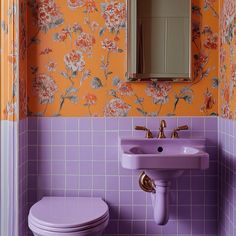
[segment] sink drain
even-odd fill
[[[163,152],[163,147],[158,147],[157,150],[159,153]]]

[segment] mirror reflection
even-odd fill
[[[129,76],[131,80],[144,80],[148,79],[171,80],[190,80],[191,76],[191,0],[136,0],[127,5],[133,9],[129,9],[130,15],[128,33],[130,53],[129,58],[130,62],[129,63]]]

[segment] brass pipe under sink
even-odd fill
[[[153,193],[155,193],[156,192],[155,187],[156,187],[154,182],[144,171],[140,174],[139,181],[139,185],[142,190],[146,192]]]

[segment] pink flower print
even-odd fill
[[[163,104],[168,102],[169,96],[169,92],[170,92],[172,88],[170,84],[171,83],[161,82],[152,82],[148,84],[146,89],[145,91],[147,95],[153,98],[153,102],[156,104]]]
[[[85,1],[83,0],[67,0],[68,7],[72,9],[77,9],[75,8],[82,7],[83,6]]]
[[[126,24],[126,7],[125,3],[122,3],[117,1],[113,1],[111,2],[102,4],[102,9],[103,13],[102,15],[105,20],[106,27],[112,32],[117,33],[119,32],[120,28],[124,28]]]
[[[114,117],[123,116],[127,116],[131,108],[131,106],[127,104],[122,100],[119,98],[114,98],[106,105],[105,110],[105,116]]]
[[[59,11],[57,6],[54,0],[41,0],[34,4],[34,9],[36,10],[36,14],[35,16],[37,20],[37,24],[40,29],[41,30],[45,31],[45,32],[52,28],[53,28],[63,23],[64,20],[63,17],[62,13]]]
[[[93,46],[95,43],[95,38],[89,34],[82,32],[77,39],[75,43],[78,48],[83,52],[89,54],[91,54]]]
[[[117,86],[118,91],[117,89],[117,91],[123,96],[130,96],[134,95],[134,92],[132,88],[131,84],[126,82],[120,81]]]
[[[117,44],[113,41],[106,38],[106,40],[105,38],[102,42],[102,48],[105,49],[106,49],[110,52],[117,52],[118,50]]]
[[[45,74],[40,74],[36,76],[36,77],[33,81],[33,92],[39,99],[41,104],[45,104],[52,103],[54,99],[54,96],[57,91],[58,88],[54,80],[49,76]]]
[[[66,65],[67,68],[73,72],[82,71],[83,71],[83,70],[85,66],[85,61],[83,60],[83,56],[81,52],[79,51],[77,51],[73,50],[73,51],[69,53],[64,56],[64,61]]]

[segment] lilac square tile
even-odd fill
[[[119,191],[120,193],[120,204],[123,205],[131,205],[132,203],[132,192],[130,191]]]
[[[123,130],[128,131],[133,130],[133,126],[132,119],[131,117],[120,117],[119,120],[119,130]]]
[[[186,220],[191,218],[191,210],[190,206],[178,206],[178,215],[179,219],[183,219]]]
[[[96,118],[92,118],[92,129],[95,131],[104,131],[105,129],[105,118],[95,117]]]
[[[192,219],[195,220],[200,220],[204,219],[204,207],[202,206],[203,207],[196,206],[192,206]]]
[[[217,205],[213,206],[205,206],[205,219],[210,220],[217,220],[218,216],[217,218],[218,211],[217,213]]]
[[[168,223],[168,225],[164,226],[163,229],[163,234],[166,235],[164,234],[171,235],[176,235],[178,234],[177,229],[177,221],[170,220]]]
[[[49,131],[39,131],[38,134],[38,145],[51,145],[51,132]]]
[[[59,161],[65,160],[65,147],[58,146],[54,146],[51,148],[52,156],[52,160],[61,160]]]
[[[205,186],[207,190],[216,190],[217,188],[217,176],[207,176],[207,178],[205,180]]]
[[[203,234],[204,232],[204,220],[200,220],[202,221],[192,221],[192,233],[195,234]]]
[[[118,147],[113,146],[111,147],[107,146],[109,147],[106,147],[106,159],[109,161],[113,160],[116,161],[118,160]]]
[[[80,146],[79,149],[79,154],[80,160],[88,160],[86,161],[91,160],[93,159],[92,147],[90,146]]]
[[[106,200],[108,204],[114,206],[118,206],[119,204],[119,191],[107,191],[106,194]]]
[[[93,176],[93,189],[105,189],[105,185],[106,179],[105,181],[105,176]]]
[[[65,176],[63,175],[52,175],[52,189],[60,189],[64,190],[65,188]]]
[[[145,236],[145,221],[133,221],[133,231],[132,231],[134,235],[137,234],[144,234]]]
[[[66,118],[66,130],[69,131],[78,131],[78,129],[79,119],[77,118]]]
[[[118,118],[113,117],[115,118],[108,118],[110,117],[106,118],[106,130],[116,130],[114,131],[118,130]]]
[[[63,161],[52,161],[52,174],[55,175],[65,175],[65,162]]]
[[[118,165],[119,165],[118,161],[107,161],[106,164],[106,175],[118,175]]]
[[[47,160],[51,160],[51,146],[42,146],[38,147],[38,160],[42,160],[46,161]]]
[[[77,190],[79,185],[79,181],[78,176],[72,176],[68,175],[67,177],[66,175],[66,186],[67,190],[70,189],[70,190],[72,189]]]
[[[37,148],[38,150],[37,146],[29,146],[28,149],[28,156],[29,160],[37,160]]]
[[[203,205],[204,203],[204,191],[192,191],[192,197],[191,195],[192,199],[192,204],[195,205]]]
[[[32,174],[33,175],[37,174],[37,162],[35,161],[29,161],[28,164],[28,174],[31,175]]]
[[[112,132],[108,131],[106,134],[106,145],[118,145],[118,132]]]
[[[178,232],[181,236],[181,234],[186,235],[190,235],[191,233],[191,222],[190,220],[186,220],[182,221],[184,220],[179,220],[178,223]]]
[[[52,134],[52,145],[65,145],[65,132],[59,131],[53,131]]]
[[[93,169],[93,165],[92,161],[80,161],[80,175],[92,175]]]
[[[218,129],[218,118],[216,117],[208,117],[206,118],[205,119],[205,130],[217,131]]]
[[[216,221],[207,221],[206,219],[205,224],[205,233],[211,235],[217,235],[218,233],[218,227],[219,229],[218,225],[218,221],[214,220]],[[235,233],[236,233],[236,231],[231,233],[231,235],[235,235],[236,235]]]
[[[146,222],[147,226],[147,232],[146,232],[149,236],[149,234],[152,235],[162,235],[162,226],[157,225],[155,221],[148,221]]]
[[[122,218],[119,222],[119,235],[125,235],[123,236],[133,235],[131,234],[132,232],[132,222],[128,220],[122,220]]]
[[[79,119],[79,130],[83,130],[90,131],[92,128],[92,118],[88,117],[83,117]]]
[[[51,130],[51,118],[43,117],[39,117],[38,120],[38,130]]]
[[[52,130],[62,130],[64,131],[66,127],[66,119],[61,117],[53,117],[55,118],[51,118],[52,128]]]
[[[178,194],[178,205],[190,205],[191,201],[191,192],[189,191],[179,191]]]
[[[79,160],[80,152],[80,148],[77,146],[67,146],[66,149],[66,160]]]
[[[92,176],[80,176],[79,179],[79,189],[82,190],[91,190],[92,188],[92,180],[93,182]]]
[[[170,130],[171,131],[177,127],[178,126],[177,123],[177,118],[175,117],[169,117],[165,118],[165,120],[167,124],[166,130]],[[159,123],[158,126],[157,128],[159,128]]]
[[[188,125],[191,130],[192,128],[192,121],[191,117],[178,117],[178,123],[177,121],[178,126],[187,125]]]
[[[129,220],[133,218],[132,210],[132,206],[126,205],[121,205],[120,208],[120,219],[125,220]]]
[[[204,131],[204,125],[205,119],[201,117],[193,117],[192,120],[192,130],[203,131]]]
[[[120,190],[130,190],[132,185],[132,178],[131,178],[128,176],[120,176]]]
[[[218,142],[218,135],[217,131],[207,131],[206,133],[207,143],[206,141],[207,145],[208,146],[217,146]]]
[[[93,164],[93,175],[105,175],[105,164],[106,166],[105,162],[101,161],[94,161]]]
[[[191,179],[191,186],[193,190],[204,190],[204,176],[192,176]]]
[[[38,175],[37,182],[37,188],[43,190],[50,190],[52,185],[51,180],[51,179],[50,175]]]
[[[66,132],[66,145],[77,145],[78,143],[78,132]]]
[[[105,153],[106,151],[104,146],[94,146],[92,147],[93,151],[93,160],[97,160],[104,161],[105,159],[105,155],[106,155]]]
[[[29,117],[28,120],[28,129],[32,131],[33,130],[37,130],[37,118],[35,117]]]
[[[89,131],[81,131],[83,132],[79,132],[79,144],[82,145],[91,145],[92,143],[92,133]]]
[[[112,190],[118,190],[119,188],[119,180],[118,176],[109,176],[107,179],[107,189]]]
[[[133,204],[136,205],[146,205],[146,194],[142,191],[133,191]]]
[[[29,131],[28,135],[29,145],[37,145],[37,131]]]
[[[133,219],[138,220],[146,219],[146,206],[134,206],[133,204]]]
[[[93,145],[105,145],[105,132],[103,131],[96,131],[94,132],[93,133],[93,138],[92,136],[93,140]]]
[[[79,173],[79,165],[78,161],[67,161],[66,164],[66,174],[69,175],[78,175]]]
[[[45,175],[50,175],[51,173],[51,161],[41,161],[39,162],[38,163],[38,174]]]
[[[145,126],[146,128],[146,117],[134,117],[133,120],[133,130],[135,126]]]

